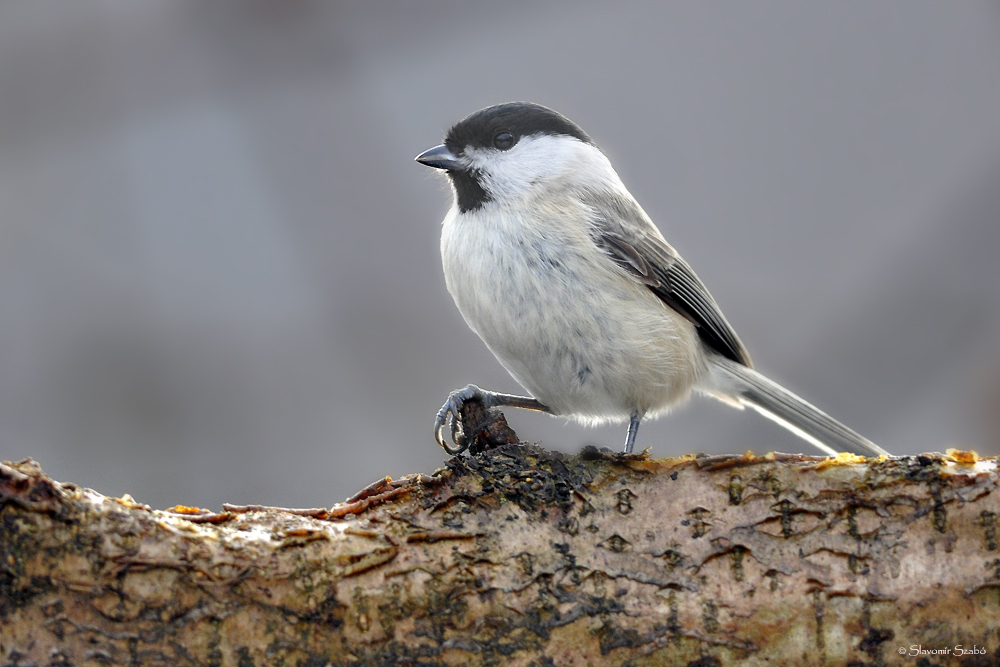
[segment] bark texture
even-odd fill
[[[997,547],[998,479],[995,462],[956,452],[874,461],[779,455],[660,459],[589,452],[569,457],[528,445],[507,445],[451,461],[434,475],[381,480],[334,509],[287,511],[274,508],[226,506],[220,513],[180,507],[164,512],[48,479],[32,461],[0,466],[0,666],[150,665],[321,666],[362,665],[854,665],[1000,665],[1000,552]]]

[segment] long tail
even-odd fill
[[[717,355],[713,355],[710,360],[713,370],[713,387],[705,392],[728,403],[738,402],[738,407],[747,406],[785,427],[821,450],[834,456],[839,452],[845,451],[873,456],[890,455],[886,451],[784,388],[752,369]]]

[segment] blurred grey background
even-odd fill
[[[965,446],[1000,454],[1000,6],[994,1],[627,3],[316,2],[277,0],[234,3],[92,1],[0,3],[0,460],[34,456],[52,476],[162,507],[178,503],[217,507],[222,501],[305,506],[329,505],[380,476],[434,471],[446,457],[431,438],[432,417],[450,390],[471,382],[496,390],[520,390],[460,318],[444,286],[438,251],[440,223],[451,199],[444,180],[411,160],[465,114],[501,100],[533,100],[556,108],[580,123],[608,153],[626,184],[710,288],[762,370],[897,454]],[[692,452],[800,450],[808,446],[757,416],[698,398],[676,414],[641,428],[639,442],[661,456]],[[624,427],[590,430],[546,416],[507,412],[522,438],[573,451],[587,442],[618,447]]]

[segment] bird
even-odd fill
[[[472,399],[488,407],[511,406],[563,416],[588,425],[628,423],[623,452],[631,455],[642,419],[659,417],[697,392],[741,409],[749,407],[782,425],[830,456],[845,451],[878,456],[889,453],[755,370],[748,351],[701,280],[670,244],[625,186],[605,154],[580,126],[552,109],[527,101],[493,105],[470,114],[447,130],[445,142],[419,154],[414,160],[447,174],[454,200],[443,221],[440,245],[446,285],[465,321],[530,397],[484,390],[473,384],[452,392],[437,414],[434,427],[436,441],[452,456],[461,453],[468,443],[460,436],[462,406]]]

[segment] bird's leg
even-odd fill
[[[470,444],[468,438],[463,436],[460,443],[458,433],[462,418],[461,413],[463,405],[469,400],[479,400],[487,411],[492,407],[509,406],[545,412],[550,412],[549,408],[533,398],[483,390],[471,384],[464,388],[452,392],[438,413],[435,422],[435,437],[439,445],[452,455],[457,455],[464,451]],[[444,431],[449,419],[449,414],[452,445],[448,444],[444,436]]]
[[[631,415],[626,439],[623,451],[626,454],[631,454],[633,449],[634,444],[638,428],[643,416],[643,414],[638,411],[634,411]]]

